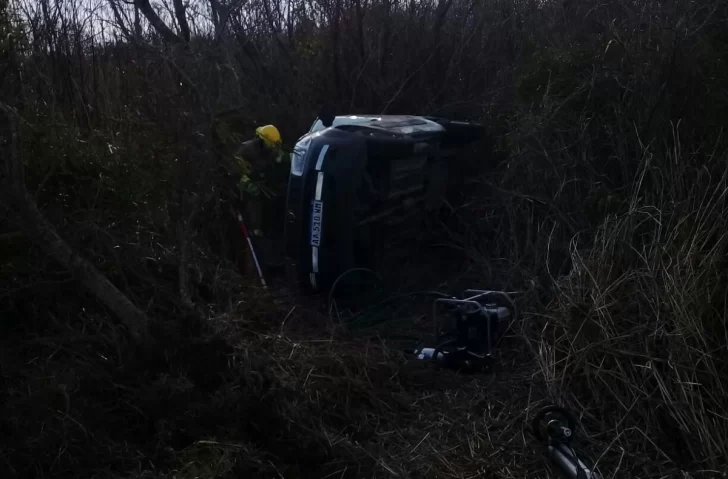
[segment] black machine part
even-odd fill
[[[571,443],[574,438],[577,425],[577,421],[571,413],[559,406],[551,405],[542,409],[535,415],[531,426],[533,434],[537,439],[546,443],[545,455],[557,469],[562,477],[570,479],[603,479],[598,469],[587,466],[578,456]]]
[[[453,298],[438,298],[433,304],[433,319],[435,326],[436,346],[432,352],[432,359],[440,362],[447,367],[469,371],[480,371],[490,368],[495,360],[496,345],[508,322],[515,317],[515,307],[509,296],[503,292],[479,290],[466,290],[463,295],[463,299]],[[437,315],[444,306],[449,310],[450,325],[446,325],[446,318]]]

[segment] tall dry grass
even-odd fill
[[[726,172],[712,178],[707,170],[693,171],[684,153],[677,148],[665,156],[660,168],[655,167],[653,155],[646,146],[623,213],[607,214],[590,244],[575,237],[569,246],[572,271],[554,281],[554,298],[548,303],[542,338],[536,341],[539,361],[552,396],[573,404],[592,421],[606,453],[614,455],[620,450],[674,463],[688,470],[697,467],[718,472],[725,466],[728,419],[723,412],[727,404],[726,297],[725,257],[726,251]],[[725,162],[726,155],[712,152],[707,162]]]
[[[523,327],[552,400],[580,412],[599,461],[610,477],[700,477],[724,474],[728,455],[726,406],[728,330],[726,324],[726,233],[728,226],[725,122],[720,112],[727,98],[718,85],[727,72],[719,59],[725,52],[725,7],[714,3],[685,2],[670,4],[621,4],[599,5],[579,14],[580,26],[552,30],[563,35],[547,43],[519,75],[517,112],[510,116],[501,147],[510,154],[499,175],[478,181],[495,194],[477,207],[489,211],[502,207],[507,213],[501,217],[481,216],[478,229],[488,240],[471,237],[468,246],[486,273],[496,266],[515,284],[535,285],[536,294]],[[578,31],[593,22],[604,26],[603,36],[581,35]]]

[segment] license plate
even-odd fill
[[[319,247],[321,242],[322,227],[323,207],[323,202],[315,200],[312,203],[311,217],[310,240],[310,244],[313,246]]]

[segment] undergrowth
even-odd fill
[[[200,32],[185,48],[169,47],[142,21],[132,38],[96,31],[96,22],[78,22],[79,7],[42,0],[38,5],[1,4],[2,59],[18,49],[22,82],[13,86],[9,67],[0,70],[3,91],[21,91],[17,97],[1,99],[19,110],[29,191],[58,232],[152,318],[153,348],[136,345],[69,272],[47,259],[18,232],[4,204],[0,221],[0,404],[0,477],[551,477],[527,426],[534,410],[549,401],[565,405],[580,416],[582,447],[608,477],[712,477],[725,475],[728,456],[726,282],[727,184],[725,126],[728,37],[725,4],[707,1],[639,2],[332,2],[315,10],[315,2],[299,1],[287,24],[273,2],[253,2],[246,15],[233,15],[227,29]],[[448,249],[447,255],[412,247],[407,258],[385,264],[394,285],[452,289],[474,285],[518,291],[519,317],[501,345],[501,363],[494,378],[456,374],[412,361],[379,333],[356,334],[324,315],[311,299],[294,300],[283,287],[265,293],[236,271],[218,186],[205,168],[232,160],[236,144],[261,123],[278,123],[288,141],[304,131],[324,101],[343,112],[429,113],[481,121],[490,130],[492,150],[470,160],[481,175],[470,174],[442,223],[420,238]],[[200,213],[192,224],[188,272],[194,313],[179,300],[180,246],[176,226],[200,197]],[[421,325],[427,322],[427,306],[399,319]]]

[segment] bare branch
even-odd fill
[[[181,38],[161,19],[148,0],[135,0],[134,3],[165,42],[170,43],[182,43],[185,41]]]
[[[113,14],[119,28],[124,36],[129,40],[133,39],[133,36],[120,12],[119,7],[115,0],[109,0],[109,4],[111,8]]]
[[[444,23],[448,12],[454,0],[440,0],[437,6],[435,14],[435,24],[433,28],[436,35],[439,35],[441,29]]]
[[[182,37],[186,42],[190,42],[190,29],[186,14],[186,8],[182,0],[173,0],[175,17],[177,19]]]

